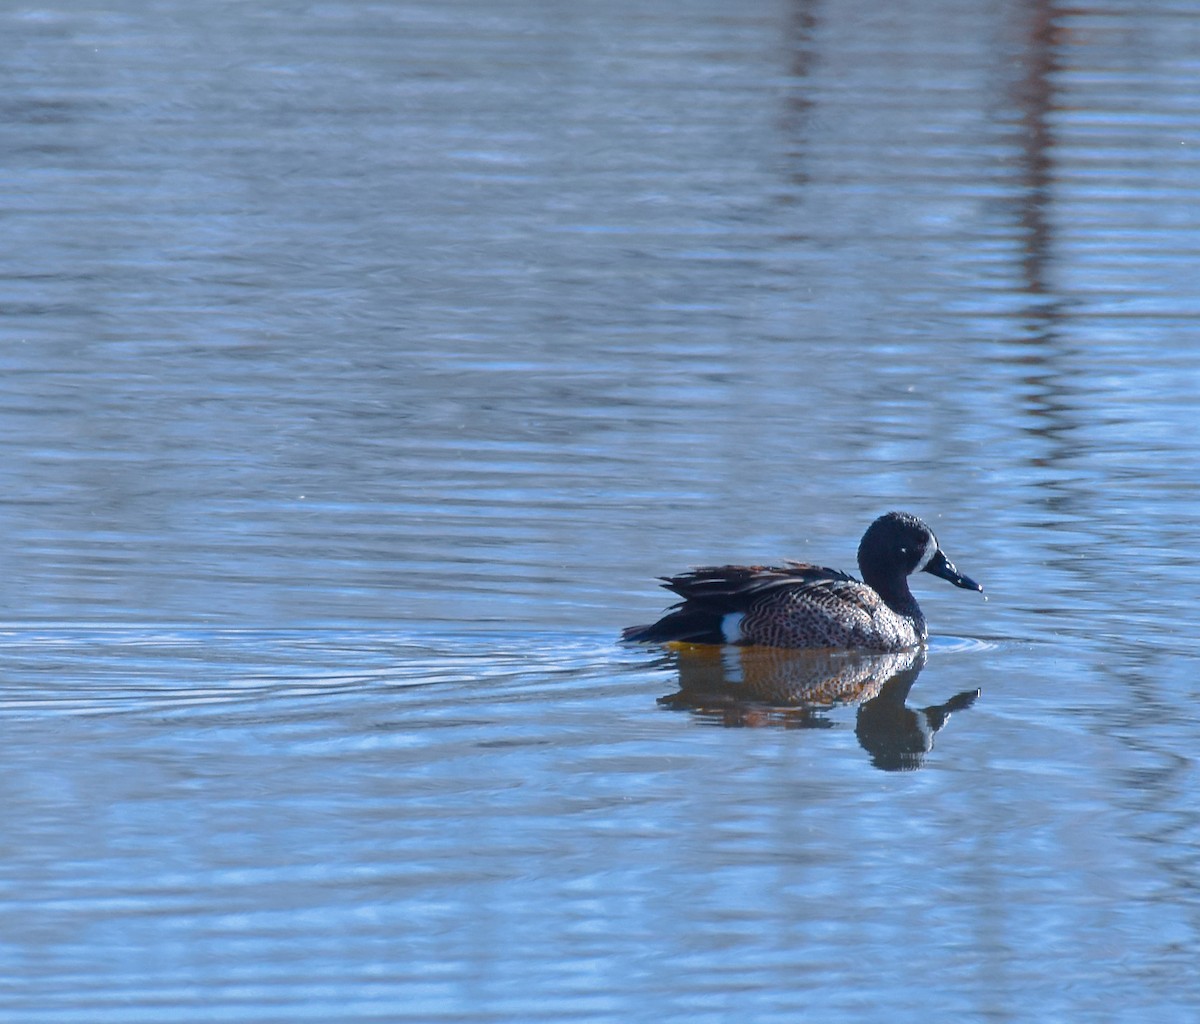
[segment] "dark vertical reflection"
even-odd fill
[[[1047,272],[1053,241],[1048,213],[1053,175],[1052,150],[1053,140],[1048,117],[1054,105],[1053,76],[1058,69],[1058,45],[1060,33],[1052,0],[1025,0],[1024,62],[1025,73],[1014,86],[1021,127],[1021,180],[1020,223],[1023,230],[1023,280],[1029,295],[1050,299],[1038,307],[1050,311],[1041,315],[1047,320],[1053,320],[1056,308]]]
[[[1013,100],[1018,112],[1020,139],[1018,221],[1021,231],[1021,282],[1028,300],[1023,331],[1014,340],[1017,358],[1023,366],[1024,430],[1041,441],[1029,461],[1038,487],[1026,526],[1047,538],[1052,563],[1073,578],[1067,589],[1074,595],[1087,591],[1088,580],[1078,574],[1078,525],[1088,521],[1093,503],[1085,482],[1070,468],[1079,453],[1080,409],[1087,407],[1087,381],[1078,379],[1073,370],[1078,361],[1060,329],[1068,313],[1055,281],[1054,191],[1056,186],[1052,114],[1061,101],[1056,94],[1055,77],[1064,65],[1062,14],[1052,0],[1025,0],[1019,5],[1024,74],[1013,83]]]
[[[787,178],[796,191],[788,194],[785,200],[798,201],[801,197],[798,193],[808,184],[809,178],[804,162],[814,105],[806,89],[816,55],[814,36],[818,21],[819,0],[796,0],[790,10],[786,26],[787,33],[786,40],[790,56],[787,69],[794,83],[782,105],[782,138],[789,140],[789,167]]]
[[[1054,0],[1024,0],[1017,9],[1022,19],[1020,31],[1023,74],[1012,85],[1012,100],[1018,112],[1019,143],[1017,215],[1021,238],[1021,284],[1029,301],[1017,359],[1028,368],[1024,381],[1031,421],[1029,432],[1053,443],[1032,460],[1037,469],[1051,468],[1073,453],[1066,437],[1079,426],[1066,395],[1070,383],[1064,370],[1057,329],[1064,315],[1062,299],[1053,281],[1054,239],[1052,211],[1054,181],[1053,134],[1049,118],[1056,104],[1054,77],[1060,66],[1061,26]],[[1069,497],[1058,494],[1051,481],[1046,510],[1056,517],[1069,511],[1060,504]]]

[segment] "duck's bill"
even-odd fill
[[[925,571],[948,581],[960,588],[983,592],[983,587],[968,577],[959,573],[955,567],[939,549],[924,568]]]

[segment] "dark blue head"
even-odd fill
[[[941,550],[931,529],[918,517],[903,512],[890,512],[875,520],[864,534],[858,550],[858,564],[864,581],[882,593],[890,590],[914,572],[925,571],[942,578],[961,588],[982,591],[982,585],[959,573]]]

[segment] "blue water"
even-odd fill
[[[1190,1020],[1200,1009],[1200,816],[1197,812],[1195,397],[1200,390],[1199,11],[1169,0],[1070,8],[938,0],[872,9],[841,3],[543,5],[499,3],[109,5],[4,10],[0,287],[0,722],[0,1020],[43,1022],[382,1020],[532,1021]],[[705,661],[615,643],[621,626],[650,620],[669,600],[654,578],[699,563],[803,558],[849,570],[864,526],[893,506],[921,514],[985,597],[924,577],[914,583],[934,635],[923,664]]]

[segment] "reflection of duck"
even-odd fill
[[[943,704],[915,711],[906,706],[906,698],[926,662],[924,648],[887,654],[752,647],[679,646],[680,691],[658,699],[663,706],[690,710],[726,725],[749,726],[776,724],[796,728],[832,726],[822,713],[837,705],[859,704],[856,735],[875,766],[887,770],[917,769],[931,748],[933,735],[943,727],[952,712],[970,707],[980,691],[962,692]]]
[[[792,648],[858,648],[880,651],[898,651],[923,643],[929,634],[922,611],[909,589],[907,576],[920,570],[934,574],[962,588],[981,591],[983,587],[959,573],[942,552],[931,529],[917,517],[894,511],[876,519],[865,533],[857,552],[863,583],[839,571],[793,561],[784,567],[730,566],[700,568],[675,577],[664,577],[664,586],[684,598],[656,623],[624,629],[624,640],[708,644],[761,645]]]
[[[922,765],[926,754],[932,750],[934,735],[944,727],[952,712],[969,708],[979,696],[980,690],[966,691],[953,696],[943,704],[916,710],[907,707],[906,699],[918,673],[906,677],[902,674],[886,681],[877,696],[859,706],[855,732],[860,744],[871,756],[872,764],[881,769],[890,771],[919,769]]]
[[[914,680],[925,660],[922,648],[882,655],[830,650],[793,650],[765,647],[723,648],[710,645],[678,646],[680,693],[659,701],[693,707],[725,707],[732,704],[781,710],[823,708],[866,701],[877,695],[885,681],[902,672],[912,672]]]

